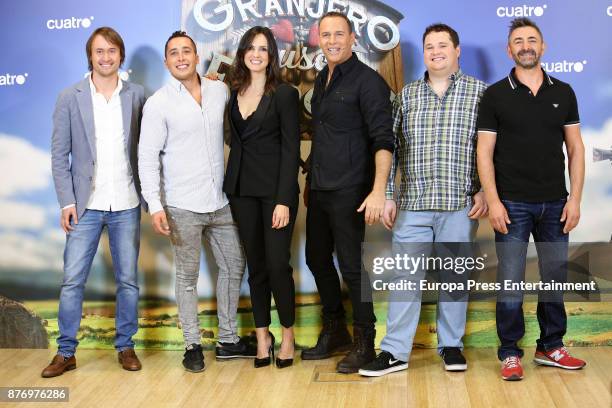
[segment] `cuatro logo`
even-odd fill
[[[542,5],[530,6],[529,5],[511,6],[501,6],[497,7],[496,12],[497,16],[501,18],[508,17],[512,18],[521,17],[541,17],[544,13],[547,8],[546,4]]]
[[[80,18],[74,17],[55,19],[49,19],[46,23],[46,27],[50,30],[80,29],[82,28],[86,29],[90,27],[95,17],[91,16],[89,17]]]
[[[9,86],[20,85],[18,86],[25,84],[26,81],[28,76],[28,73],[20,74],[13,74],[8,73],[4,74],[0,74],[0,86]]]
[[[545,71],[551,73],[569,73],[574,72],[578,73],[582,72],[585,68],[588,60],[576,61],[572,61],[562,60],[564,61],[552,62],[542,62],[542,66]]]

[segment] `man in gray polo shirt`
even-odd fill
[[[254,348],[247,339],[240,339],[237,333],[236,316],[241,282],[245,264],[237,230],[226,197],[222,191],[224,167],[223,127],[224,109],[229,96],[225,83],[200,77],[195,70],[199,60],[195,44],[185,32],[174,32],[165,45],[165,63],[172,76],[170,82],[150,97],[144,107],[139,150],[139,166],[143,195],[149,206],[153,228],[158,233],[170,237],[174,249],[176,268],[176,298],[186,349],[183,365],[187,371],[198,372],[205,368],[199,330],[197,284],[199,272],[202,234],[211,246],[219,271],[217,286],[217,308],[219,324],[218,343],[216,351],[216,358],[255,357]]]

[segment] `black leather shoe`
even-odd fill
[[[269,366],[274,359],[274,352],[275,340],[274,335],[270,332],[269,331],[269,335],[271,339],[271,343],[268,350],[268,356],[263,358],[259,358],[255,357],[254,362],[254,366],[255,368],[259,368],[267,366]]]
[[[344,318],[337,319],[332,319],[323,317],[323,326],[315,346],[311,348],[305,349],[301,352],[301,356],[302,360],[317,360],[329,358],[335,354],[350,350],[352,344],[352,340],[346,326]]]
[[[353,331],[354,342],[353,347],[349,353],[343,359],[339,361],[336,368],[337,372],[346,374],[358,372],[360,368],[371,362],[377,357],[374,349],[375,329],[370,327],[366,328],[362,327],[354,326]]]

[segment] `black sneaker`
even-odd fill
[[[184,354],[184,358],[182,363],[185,369],[190,372],[195,372],[193,373],[204,371],[205,367],[204,361],[204,357],[202,347],[200,344],[190,344],[186,349]]]
[[[444,347],[441,356],[444,362],[444,366],[446,371],[464,371],[467,369],[467,365],[466,360],[462,354],[460,348],[456,347]]]
[[[256,339],[250,336],[242,336],[237,343],[230,343],[218,342],[215,349],[216,359],[220,360],[224,360],[238,358],[256,358],[257,352]]]
[[[405,370],[408,368],[408,363],[394,358],[392,354],[386,351],[382,351],[374,360],[364,366],[358,371],[360,375],[370,377],[376,377],[385,375],[394,372]]]

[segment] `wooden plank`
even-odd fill
[[[46,403],[44,407],[192,407],[229,407],[238,406],[261,407],[349,407],[353,408],[398,407],[503,407],[518,406],[541,407],[612,407],[611,389],[612,375],[612,347],[573,348],[572,352],[588,361],[584,370],[572,371],[537,366],[532,362],[533,348],[526,349],[523,361],[525,380],[518,382],[504,382],[499,375],[500,364],[493,348],[467,349],[468,371],[461,373],[445,372],[435,349],[414,349],[408,370],[378,378],[361,378],[356,375],[341,375],[334,372],[335,364],[341,357],[319,361],[301,361],[298,357],[293,367],[280,370],[273,366],[255,369],[251,360],[215,361],[213,352],[205,352],[207,369],[202,373],[186,373],[181,365],[182,351],[139,351],[144,370],[137,372],[121,370],[113,350],[79,350],[77,357],[78,368],[59,377],[48,379],[40,378],[40,372],[52,357],[50,350],[0,350],[0,386],[28,387],[33,386],[69,387],[71,400],[67,403]],[[32,407],[32,403],[2,404],[8,407]]]

